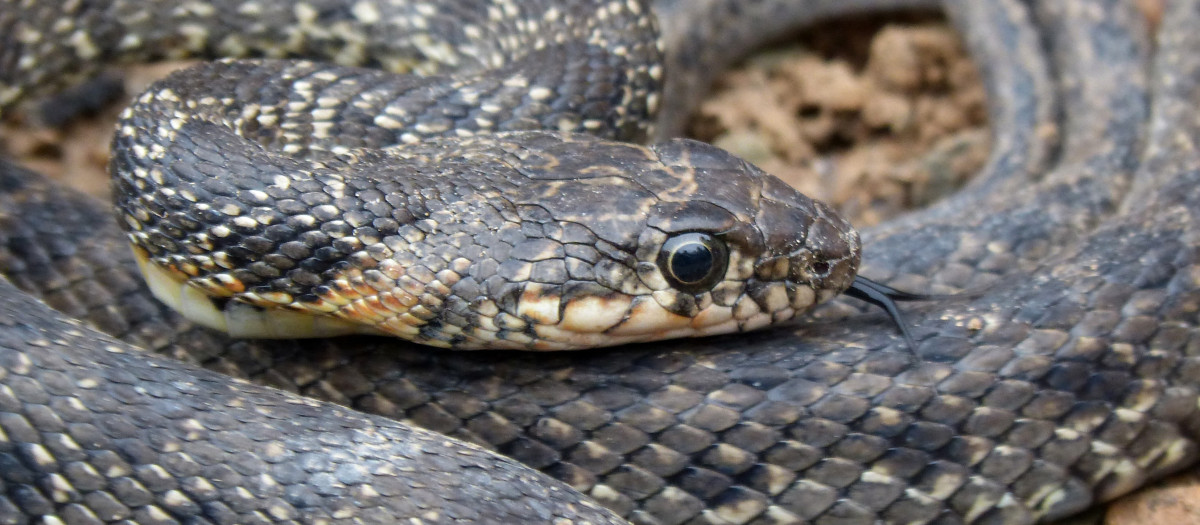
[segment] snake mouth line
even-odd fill
[[[134,252],[138,266],[153,295],[188,319],[200,325],[227,333],[233,337],[267,339],[328,337],[353,334],[385,335],[371,326],[324,315],[315,315],[278,308],[269,310],[249,304],[233,301],[223,301],[208,295],[196,287],[188,284],[185,278],[175,276],[167,269],[151,261],[142,250],[135,247]]]
[[[394,323],[372,323],[327,313],[292,310],[285,306],[259,306],[228,297],[215,297],[189,282],[186,275],[152,261],[142,249],[133,247],[135,258],[152,294],[191,321],[237,338],[264,339],[319,338],[356,334],[400,337],[424,344],[462,350],[499,349],[546,351],[583,349],[688,337],[700,337],[748,331],[791,319],[811,305],[814,294],[796,294],[790,299],[782,294],[765,310],[747,296],[731,306],[710,303],[691,316],[679,315],[664,307],[653,296],[630,296],[618,293],[607,297],[575,297],[565,307],[560,304],[561,298],[544,293],[525,293],[516,306],[519,315],[481,317],[478,329],[464,329],[430,321],[420,326],[405,325],[402,333],[395,330]],[[463,336],[448,338],[449,331]]]

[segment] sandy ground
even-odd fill
[[[741,68],[724,75],[712,97],[701,105],[691,127],[691,134],[745,157],[811,196],[834,204],[859,227],[877,223],[909,208],[923,206],[957,189],[985,162],[989,147],[985,93],[975,68],[954,32],[941,22],[918,17],[900,23],[893,19],[856,19],[832,23],[797,43],[758,55]],[[826,31],[843,38],[829,38]]]

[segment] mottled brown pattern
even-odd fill
[[[1200,310],[1200,211],[1197,103],[1200,99],[1200,4],[1172,2],[1154,49],[1130,3],[1100,0],[1000,1],[948,3],[988,81],[996,138],[993,159],[975,183],[949,201],[864,233],[866,274],[911,289],[970,288],[978,292],[906,309],[920,343],[914,354],[897,340],[893,329],[876,314],[853,314],[792,329],[573,354],[445,353],[378,338],[265,342],[230,341],[182,322],[153,301],[135,277],[118,231],[99,206],[6,167],[0,211],[0,263],[11,280],[58,308],[136,344],[224,372],[418,425],[494,448],[567,483],[631,521],[641,523],[937,522],[942,523],[1026,523],[1065,516],[1193,463],[1200,424],[1197,314]],[[97,512],[89,485],[55,492],[80,478],[44,459],[81,453],[56,445],[55,418],[70,423],[72,402],[42,409],[36,400],[5,406],[3,455],[26,478],[4,478],[7,503],[28,512]],[[85,367],[104,356],[102,337],[79,326],[77,338],[27,296],[5,292],[1,335],[6,364],[40,363],[39,386],[66,395],[81,386],[52,373],[55,356],[42,341],[62,340]],[[144,440],[111,453],[128,463],[188,479],[188,472],[168,470],[173,441],[147,429]],[[185,520],[210,507],[172,504],[209,494],[152,486],[142,504]],[[248,492],[268,501],[273,485],[248,481],[230,498]],[[129,397],[85,398],[85,413],[120,404]],[[6,365],[3,387],[12,390],[30,385]],[[740,4],[748,11],[786,8],[766,1]],[[321,505],[335,506],[352,495],[333,491]],[[85,454],[103,455],[102,448],[76,438]],[[22,434],[19,420],[45,432]],[[186,405],[163,401],[168,415]],[[225,392],[225,380],[201,375]],[[485,499],[486,489],[474,487],[466,493]],[[321,427],[323,417],[296,418]]]

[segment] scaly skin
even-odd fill
[[[913,290],[941,284],[982,290],[976,296],[939,300],[906,311],[921,343],[914,356],[876,314],[856,316],[749,334],[572,354],[444,353],[379,338],[262,342],[231,341],[183,322],[156,304],[137,280],[117,229],[94,204],[8,170],[1,262],[12,279],[57,307],[140,345],[222,371],[483,443],[559,478],[636,523],[704,523],[789,521],[1026,523],[1063,517],[1193,463],[1200,384],[1196,341],[1200,296],[1200,162],[1195,107],[1200,98],[1200,5],[1171,2],[1154,56],[1132,7],[1118,2],[1057,0],[1040,3],[964,2],[948,6],[986,72],[996,129],[993,159],[978,183],[946,202],[864,234],[866,273]],[[60,333],[86,363],[104,355],[100,336],[78,327],[79,339],[26,297],[8,293],[3,311],[5,355],[54,359],[46,344]],[[122,448],[126,462],[166,463],[172,441],[152,440],[144,456]],[[24,420],[44,425],[43,412],[20,412]],[[163,508],[179,494],[152,493]],[[96,254],[75,251],[80,244],[96,246]],[[249,493],[271,488],[247,482]],[[7,452],[17,462],[34,456]],[[9,493],[10,506],[26,502]]]

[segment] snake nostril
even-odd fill
[[[812,264],[812,269],[815,274],[825,276],[830,270],[830,265],[828,262],[820,261]]]

